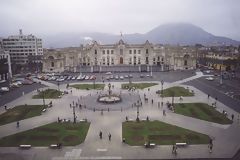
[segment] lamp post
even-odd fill
[[[77,119],[75,112],[75,107],[78,107],[74,105],[70,105],[71,108],[73,108],[73,123],[76,123],[76,119]]]
[[[93,82],[93,86],[95,90],[95,85],[96,77],[94,77]]]
[[[57,84],[59,93],[59,97],[60,97],[60,93],[59,86],[60,84],[58,80]]]
[[[45,99],[44,90],[42,88],[42,93],[43,105],[45,109]]]
[[[164,82],[165,81],[161,80],[161,88],[162,86],[161,91],[162,103],[163,101],[163,86]]]
[[[152,73],[152,64],[151,67],[151,71],[150,76],[152,77],[153,76]]]
[[[220,78],[220,84],[224,83],[223,82],[223,76],[222,72],[223,62],[223,57],[221,55],[221,60],[220,73],[221,77]]]
[[[140,106],[139,99],[136,104],[137,110],[137,116],[136,121],[139,122],[139,108]]]
[[[174,104],[174,99],[175,93],[173,91],[172,96],[172,107]]]

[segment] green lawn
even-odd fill
[[[42,99],[43,98],[43,94],[44,94],[44,98],[47,99],[55,99],[59,98],[59,95],[62,95],[63,92],[53,89],[46,89],[48,90],[41,91],[36,95],[35,95],[31,98],[36,99]]]
[[[69,86],[77,89],[86,90],[94,89],[94,84],[73,84],[75,85],[71,85]],[[95,89],[100,90],[104,89],[105,84],[95,84]]]
[[[189,90],[182,87],[176,86],[177,87],[173,87],[166,89],[163,90],[163,97],[172,97],[174,93],[174,97],[178,97],[183,96],[183,97],[188,96],[194,96],[194,93],[190,92]],[[159,91],[156,92],[160,94],[161,94],[161,93],[160,89]]]
[[[126,143],[130,144],[128,145],[139,146],[144,145],[144,143],[149,141],[156,144],[161,145],[171,145],[177,142],[186,142],[189,144],[207,144],[209,141],[209,137],[206,135],[189,130],[183,128],[158,121],[148,121],[150,122],[144,121],[145,122],[141,121],[142,122],[123,122],[122,127],[122,137],[126,139]]]
[[[156,85],[158,85],[158,83],[132,83],[128,84],[130,83],[124,83],[126,84],[122,84],[121,87],[123,89],[128,89],[133,87],[137,89],[142,89],[150,87]]]
[[[1,139],[0,140],[0,146],[18,146],[21,144],[29,144],[33,146],[48,146],[51,144],[61,143],[65,146],[74,146],[79,144],[83,142],[84,141],[88,131],[90,124],[91,123],[86,122],[82,122],[74,124],[69,122],[61,123],[54,122],[54,123],[49,124],[36,128],[5,137]]]
[[[179,104],[174,104],[175,108],[175,113],[181,114],[183,115],[192,117],[208,121],[223,124],[230,124],[233,122],[221,113],[216,110],[211,106],[207,105],[209,104],[201,103],[177,103]]]
[[[0,125],[2,125],[16,121],[22,120],[28,118],[41,115],[41,113],[44,107],[43,105],[19,105],[21,106],[17,106],[11,109],[6,110],[8,111],[0,115]]]

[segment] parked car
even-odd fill
[[[64,81],[64,80],[63,76],[61,79],[61,77],[55,80],[58,82],[60,82]]]
[[[123,77],[127,78],[130,76],[126,75]]]
[[[109,72],[106,72],[106,75],[111,75],[113,73]]]
[[[33,84],[33,81],[32,81],[25,79],[23,82],[22,80],[22,84],[25,85],[29,85]]]
[[[89,76],[87,75],[86,74],[85,80],[89,80]]]
[[[9,88],[7,87],[1,87],[0,90],[0,92],[8,92],[9,90]]]
[[[116,74],[115,79],[118,80],[119,78],[118,74],[117,76]]]
[[[72,76],[71,80],[72,78],[72,80],[76,80],[77,77],[76,76]]]
[[[124,78],[124,76],[120,76],[120,79],[123,80]]]
[[[0,83],[5,83],[7,81],[5,80],[1,80]]]
[[[211,81],[215,80],[214,79],[213,77],[207,77],[206,80]]]

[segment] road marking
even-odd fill
[[[108,150],[106,149],[99,149],[98,147],[97,151],[100,152],[106,152]]]

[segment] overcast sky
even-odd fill
[[[112,33],[119,34],[121,30],[124,34],[129,33],[145,33],[157,26],[162,24],[176,22],[185,22],[194,24],[215,35],[222,36],[226,36],[240,41],[240,0],[0,0],[0,36],[4,37],[8,35],[17,34],[20,27],[22,28],[24,33],[29,34],[31,33],[40,37],[46,35],[64,33],[99,32]]]

